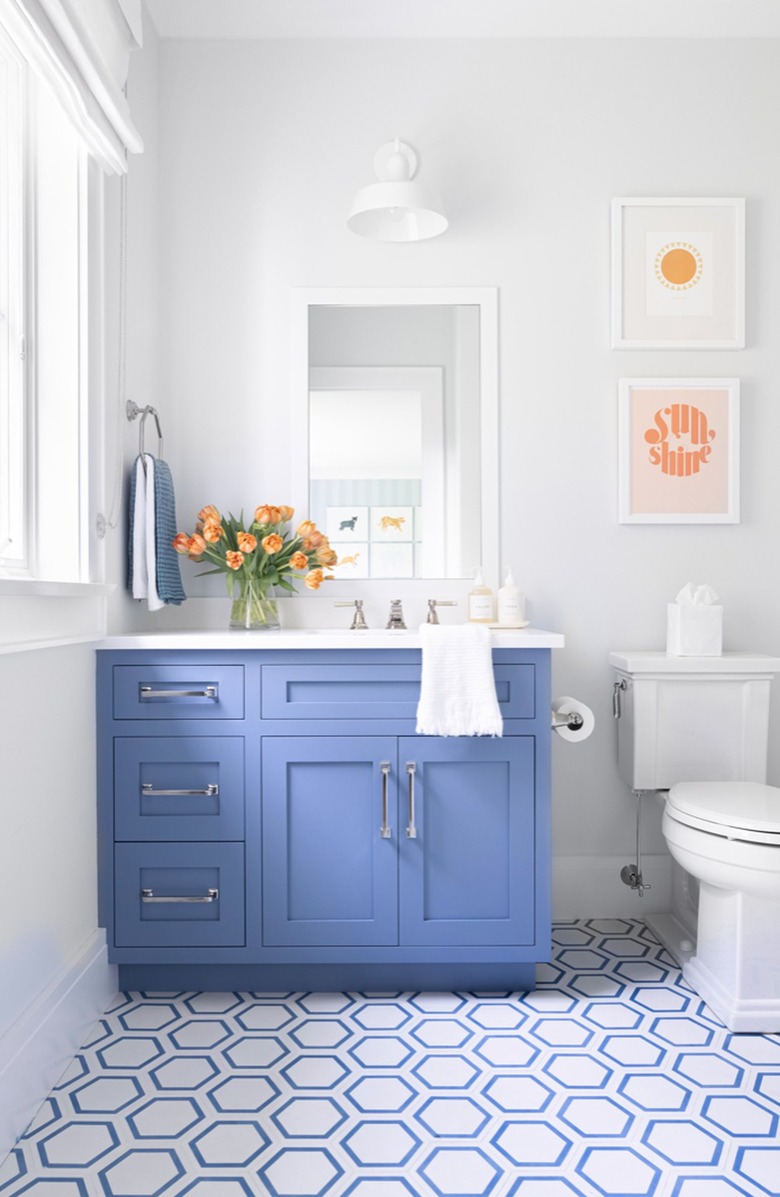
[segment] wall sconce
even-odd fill
[[[439,235],[448,228],[448,221],[442,210],[440,199],[431,189],[414,180],[417,167],[417,157],[413,149],[407,144],[396,139],[382,145],[374,157],[374,167],[380,181],[361,188],[355,196],[347,222],[348,229],[360,235],[381,241],[400,242],[418,241]]]

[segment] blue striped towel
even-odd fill
[[[171,542],[177,533],[174,489],[172,476],[168,464],[163,460],[155,459],[154,469],[155,513],[155,523],[157,591],[160,599],[167,604],[179,605],[186,597],[181,580],[178,555],[172,547]]]
[[[170,467],[163,460],[155,458],[153,462],[154,491],[155,563],[157,596],[162,603],[180,605],[186,598],[181,579],[178,555],[170,544],[177,533],[174,489]],[[133,553],[136,480],[138,471],[136,462],[131,473],[129,510],[130,516],[130,529],[128,541],[128,584],[132,593],[135,563]]]

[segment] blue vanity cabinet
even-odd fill
[[[421,660],[416,649],[263,649],[261,634],[257,646],[232,650],[106,649],[98,651],[99,911],[122,987],[133,989],[445,988],[486,989],[526,988],[533,984],[535,963],[550,958],[550,847],[549,830],[550,652],[545,649],[494,649],[495,687],[504,719],[504,736],[440,738],[415,734]]]

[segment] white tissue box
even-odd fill
[[[722,636],[723,606],[713,604],[689,605],[668,602],[667,639],[666,654],[678,656],[717,656],[722,654]]]

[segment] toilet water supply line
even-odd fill
[[[636,813],[636,864],[625,864],[620,871],[620,878],[625,884],[636,891],[639,897],[643,896],[646,889],[653,888],[650,884],[643,881],[641,866],[641,811],[642,799],[645,791],[632,790],[637,800]]]
[[[620,877],[624,884],[635,890],[640,898],[646,889],[652,888],[650,884],[644,882],[641,867],[641,821],[642,799],[646,791],[638,790],[633,790],[636,800],[636,864],[625,864],[620,871]],[[613,716],[616,721],[621,718],[622,710],[621,697],[623,692],[629,688],[629,682],[624,678],[613,682]]]

